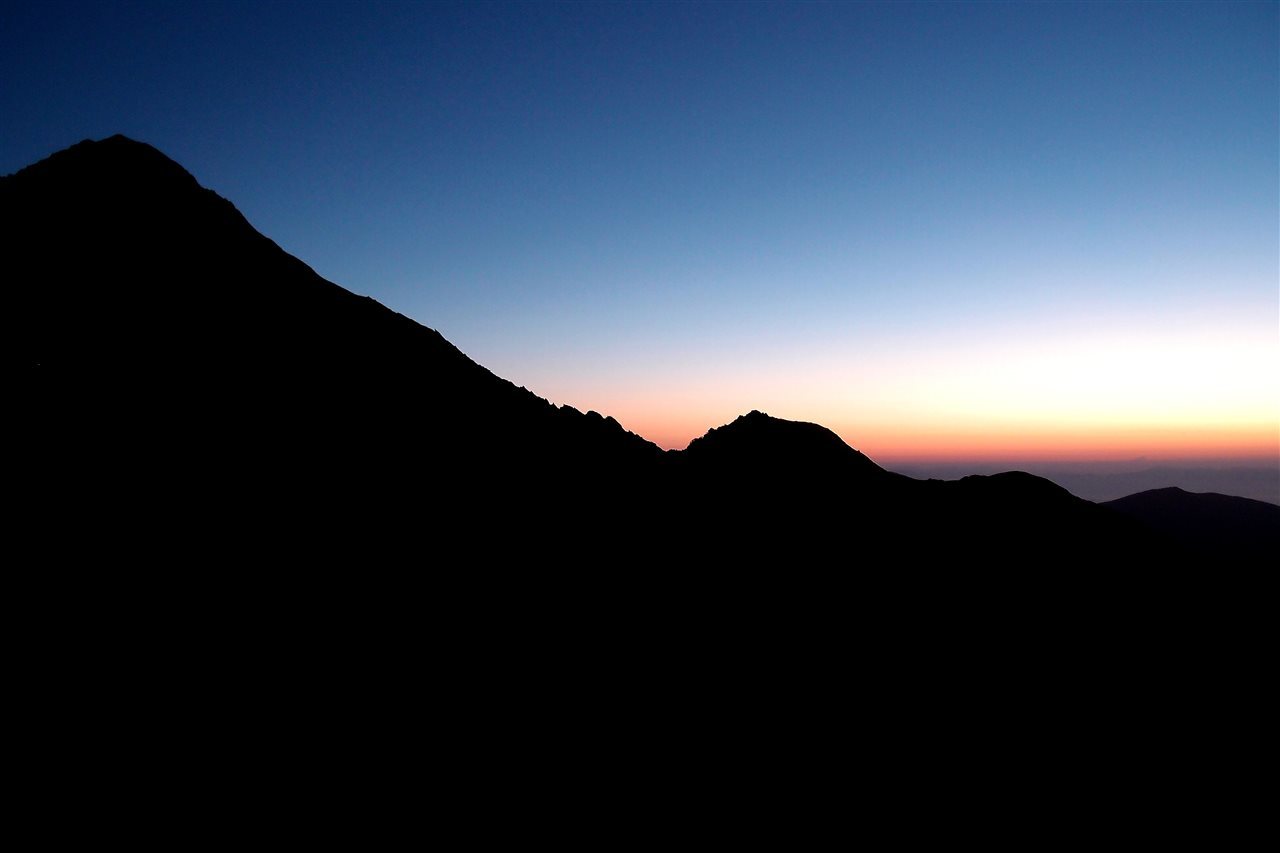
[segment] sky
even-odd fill
[[[240,209],[254,226],[329,279],[434,328],[482,365],[554,402],[597,411],[672,449],[752,409],[826,425],[881,464],[925,460],[1280,459],[1280,3],[652,3],[0,2],[0,174],[7,174],[80,140],[120,133],[155,145]]]

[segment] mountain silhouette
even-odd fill
[[[18,484],[24,525],[52,538],[73,519],[97,541],[143,543],[148,554],[199,547],[223,554],[242,546],[247,536],[264,537],[279,554],[353,549],[364,555],[388,542],[448,543],[521,563],[538,547],[571,548],[576,553],[663,561],[680,556],[711,560],[820,558],[834,547],[856,566],[963,557],[1020,565],[1068,560],[1125,561],[1168,552],[1168,529],[1127,503],[1110,509],[1081,500],[1046,480],[1019,472],[951,481],[918,481],[884,470],[826,428],[752,412],[695,440],[683,451],[664,451],[605,416],[551,403],[477,365],[435,331],[324,279],[255,230],[235,208],[151,146],[117,136],[82,142],[0,180],[0,225],[10,277],[5,293]]]
[[[1114,511],[1137,520],[1194,552],[1209,557],[1228,555],[1254,557],[1267,566],[1280,552],[1280,506],[1252,499],[1211,493],[1191,493],[1175,486],[1142,492],[1102,504]]]
[[[731,476],[736,472],[751,472],[752,476],[789,477],[804,480],[820,477],[833,477],[847,482],[880,481],[893,477],[865,456],[850,447],[833,432],[817,424],[781,420],[753,410],[730,424],[709,430],[706,434],[693,440],[683,453],[688,465],[714,471],[723,476]]]
[[[112,491],[124,484],[150,512],[182,525],[223,515],[218,494],[234,494],[238,514],[314,526],[309,519],[384,518],[404,522],[421,514],[522,516],[521,506],[558,495],[598,493],[638,478],[663,452],[606,417],[554,405],[480,367],[434,331],[327,281],[254,230],[235,208],[152,147],[118,136],[97,142],[85,141],[0,181],[0,223],[13,276],[6,290],[9,339],[14,353],[28,481],[46,489],[56,505],[65,499],[52,484],[69,480]],[[199,512],[174,519],[175,507],[160,496],[178,490]]]
[[[28,616],[17,635],[34,650],[23,664],[42,673],[30,695],[65,684],[68,696],[33,706],[94,741],[144,729],[168,749],[208,730],[212,744],[314,768],[338,738],[392,757],[425,740],[432,755],[457,750],[465,774],[517,769],[520,781],[553,766],[596,768],[601,755],[680,761],[703,753],[707,732],[724,735],[710,754],[737,767],[764,725],[819,756],[851,720],[910,744],[925,732],[921,753],[1004,737],[1021,754],[1047,732],[1067,731],[1066,749],[1129,729],[1096,708],[1144,707],[1155,676],[1180,685],[1203,642],[1180,639],[1187,601],[1205,599],[1200,572],[1172,572],[1184,552],[1152,523],[1084,500],[1025,472],[922,482],[885,470],[823,427],[752,412],[668,453],[602,415],[551,403],[490,373],[429,328],[325,280],[253,229],[231,205],[150,146],[115,137],[76,145],[0,181],[10,441],[8,477],[16,570],[8,592]],[[1061,726],[1044,710],[1062,708]]]

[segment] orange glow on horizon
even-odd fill
[[[1046,461],[1096,461],[1129,459],[1141,457],[1169,460],[1213,458],[1280,461],[1280,443],[1275,425],[1256,425],[1249,427],[1190,426],[1177,428],[1161,426],[1032,430],[1014,431],[1007,428],[981,434],[939,433],[902,431],[890,436],[868,436],[859,448],[874,459],[905,461],[989,461],[1015,459]]]
[[[1162,425],[1158,424],[1121,425],[1091,424],[1056,426],[1049,424],[986,423],[943,427],[878,424],[851,425],[779,412],[768,412],[778,417],[818,422],[836,432],[847,444],[877,461],[973,461],[1019,459],[1047,461],[1132,459],[1138,457],[1169,459],[1217,458],[1280,461],[1280,430],[1275,423]],[[734,419],[737,415],[712,422],[693,423],[691,419],[619,418],[625,427],[666,449],[683,449],[695,438]]]
[[[877,462],[934,461],[1190,459],[1280,460],[1280,343],[1269,329],[1223,333],[1218,331],[1145,333],[1062,331],[1041,337],[997,335],[988,340],[932,341],[933,348],[915,346],[911,341],[851,342],[837,347],[821,346],[789,353],[716,351],[715,358],[691,361],[674,374],[637,380],[625,387],[603,380],[589,388],[561,388],[553,393],[577,406],[611,414],[626,428],[667,449],[684,449],[690,441],[754,408],[778,418],[819,423]]]

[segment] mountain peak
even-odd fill
[[[66,150],[71,150],[85,146],[91,147],[116,148],[146,148],[160,153],[158,150],[146,143],[135,140],[123,134],[118,133],[98,140],[87,138]]]
[[[157,185],[168,185],[188,189],[199,186],[194,177],[179,164],[151,145],[119,134],[99,140],[85,139],[19,171],[10,177],[24,179],[39,176],[42,180],[81,183],[87,186],[116,188],[126,192],[133,186],[148,188]]]
[[[317,502],[361,513],[372,492],[386,487],[390,502],[402,483],[418,479],[455,496],[445,502],[469,512],[463,492],[479,499],[497,482],[503,500],[540,490],[587,512],[607,499],[585,507],[579,493],[621,494],[629,472],[655,463],[662,450],[604,416],[556,406],[482,368],[434,331],[323,278],[253,228],[229,201],[201,185],[181,166],[148,144],[117,135],[78,143],[0,180],[0,230],[6,234],[11,273],[3,290],[8,314],[15,319],[10,343],[27,369],[27,432],[42,464],[60,457],[73,472],[77,457],[65,449],[82,445],[108,448],[111,459],[128,459],[135,477],[160,482],[178,459],[193,490],[228,477],[274,484],[319,513]]]
[[[849,446],[836,433],[818,424],[780,419],[753,409],[726,425],[713,429],[691,442],[686,451],[689,460],[697,464],[761,474],[795,476],[805,472],[883,474],[887,473],[865,456]]]

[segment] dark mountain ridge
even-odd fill
[[[22,606],[20,663],[41,675],[21,692],[61,730],[128,745],[158,738],[167,754],[207,730],[258,755],[279,755],[282,736],[304,769],[330,759],[334,734],[394,757],[424,738],[432,755],[457,749],[466,773],[541,772],[579,751],[584,755],[700,753],[707,732],[724,732],[723,754],[739,761],[758,724],[816,745],[870,707],[877,732],[940,732],[927,744],[1009,738],[1021,755],[1037,733],[1068,731],[1068,747],[1116,727],[1094,712],[1140,696],[1163,667],[1182,680],[1205,642],[1182,638],[1189,600],[1213,599],[1197,572],[1171,573],[1181,554],[1150,527],[1024,473],[921,482],[885,470],[823,427],[750,413],[709,432],[682,452],[665,452],[602,415],[553,404],[477,365],[436,332],[326,281],[252,229],[234,208],[153,149],[119,137],[75,146],[0,182],[10,441],[10,527],[17,535],[10,599]],[[1050,725],[1036,708],[1063,708],[1069,719]]]
[[[955,481],[919,481],[886,471],[823,427],[750,413],[697,439],[684,452],[665,452],[607,417],[553,404],[490,373],[429,328],[333,284],[253,229],[234,207],[151,146],[118,137],[75,145],[0,181],[0,227],[10,274],[5,293],[19,476],[29,522],[40,530],[90,516],[114,537],[181,543],[195,537],[224,543],[251,529],[290,549],[321,543],[427,538],[464,544],[478,552],[517,556],[545,537],[599,552],[791,559],[822,554],[852,541],[873,540],[892,550],[860,554],[877,563],[961,554],[1007,562],[1132,559],[1167,550],[1149,523],[1081,500],[1043,479],[1017,472]]]
[[[160,475],[177,458],[211,476],[264,478],[306,495],[310,480],[333,495],[374,484],[385,466],[464,490],[487,480],[572,470],[576,476],[601,482],[663,455],[661,450],[606,417],[552,404],[478,366],[433,330],[323,279],[252,228],[234,207],[151,147],[119,136],[98,142],[83,142],[0,181],[0,224],[14,276],[7,287],[9,334],[25,391],[43,401],[24,408],[25,424],[41,444],[63,438],[44,461],[84,448],[87,462],[128,454],[141,469]]]
[[[834,476],[876,481],[892,476],[862,454],[850,447],[833,432],[817,424],[781,420],[755,410],[727,425],[710,429],[706,434],[693,440],[683,453],[690,463],[724,469],[725,475],[748,468],[781,476]]]

